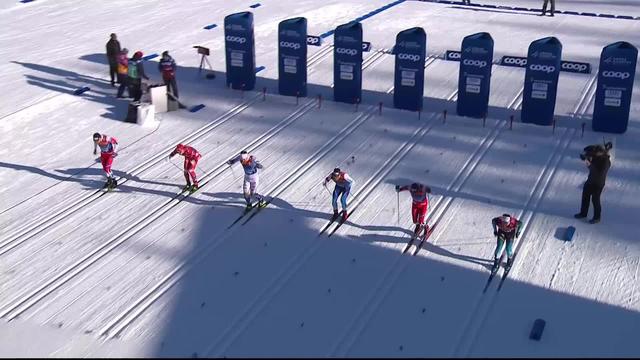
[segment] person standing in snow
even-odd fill
[[[162,75],[163,80],[166,86],[167,86],[167,90],[177,98],[179,97],[178,93],[178,89],[176,79],[176,71],[177,67],[174,59],[169,55],[168,51],[164,51],[162,54],[162,57],[159,63],[158,68]]]
[[[414,237],[419,236],[421,230],[426,228],[426,214],[428,209],[429,199],[428,195],[431,191],[430,187],[420,183],[415,182],[410,185],[401,186],[396,184],[396,192],[409,191],[412,198],[412,210],[411,208],[413,222],[416,226],[414,232]]]
[[[590,199],[593,204],[594,212],[594,217],[588,222],[594,224],[600,222],[601,214],[601,206],[600,197],[605,185],[607,173],[611,165],[609,151],[612,147],[612,143],[608,142],[604,146],[599,144],[588,146],[584,148],[580,157],[586,164],[589,169],[589,175],[583,187],[582,195],[581,208],[580,212],[573,216],[578,219],[587,217]]]
[[[128,49],[124,48],[120,53],[117,58],[117,74],[119,85],[116,98],[123,98],[123,94],[126,87],[129,97],[130,93],[128,82]]]
[[[251,198],[255,197],[259,200],[257,204],[260,208],[266,204],[262,196],[257,193],[257,188],[259,179],[258,174],[258,169],[263,169],[263,166],[254,155],[250,155],[245,149],[239,155],[226,162],[230,166],[237,162],[240,162],[244,171],[243,192],[246,203],[246,211],[250,210],[253,207]]]
[[[550,3],[550,16],[552,17],[554,16],[555,8],[555,0],[544,0],[543,5],[541,16],[544,16],[546,13],[546,11],[548,3]]]
[[[201,154],[194,148],[190,146],[182,144],[178,144],[174,150],[170,153],[169,158],[170,159],[177,154],[184,156],[184,174],[186,182],[186,185],[183,189],[183,191],[188,191],[192,192],[196,191],[199,187],[199,185],[195,171],[199,160],[201,158]],[[193,184],[192,186],[191,180],[193,180]]]
[[[115,188],[117,185],[117,180],[113,176],[111,170],[113,159],[117,156],[116,147],[118,143],[115,138],[97,132],[93,134],[94,149],[92,154],[97,155],[97,148],[99,147],[101,152],[100,157],[103,170],[107,178],[107,183],[103,186],[106,188]]]
[[[345,221],[348,216],[347,201],[352,186],[354,182],[350,176],[339,168],[335,168],[323,181],[323,187],[330,181],[332,180],[336,183],[332,195],[333,218],[338,218],[338,196],[340,198],[342,209],[342,221]]]
[[[502,257],[502,253],[506,242],[507,264],[507,268],[510,268],[513,262],[513,247],[514,239],[520,237],[522,222],[516,218],[506,213],[501,216],[492,219],[492,223],[493,233],[497,240],[497,245],[494,254],[494,260],[493,269],[496,270]]]
[[[115,33],[110,34],[110,40],[106,44],[106,54],[109,66],[111,86],[115,86],[115,78],[117,74],[117,69],[118,63],[117,58],[121,51],[120,44]]]
[[[149,77],[145,74],[144,70],[143,61],[143,53],[140,51],[136,51],[134,55],[128,62],[128,81],[130,86],[129,90],[134,102],[138,102],[142,96],[142,78],[149,80]]]

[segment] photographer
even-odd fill
[[[578,219],[587,217],[589,206],[589,201],[593,202],[594,212],[594,217],[588,222],[594,224],[600,222],[601,214],[601,208],[600,197],[605,185],[607,173],[611,165],[609,151],[612,147],[612,143],[608,142],[604,146],[600,145],[592,145],[585,147],[580,157],[585,162],[589,169],[589,175],[583,187],[581,207],[580,213],[573,215]]]

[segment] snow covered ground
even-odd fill
[[[531,41],[553,35],[563,43],[563,59],[589,62],[597,69],[601,48],[620,39],[640,46],[640,21],[558,14],[553,18],[522,12],[407,0],[363,21],[364,37],[374,48],[364,56],[363,103],[358,107],[332,102],[332,37],[321,47],[309,47],[309,98],[277,97],[277,25],[283,19],[306,16],[310,34],[318,35],[391,2],[387,0],[288,0],[240,1],[114,1],[39,0],[28,3],[2,1],[0,14],[5,30],[0,35],[0,54],[6,63],[0,70],[6,89],[0,108],[0,356],[362,356],[389,357],[585,356],[640,357],[640,246],[633,227],[640,214],[640,80],[636,77],[629,129],[623,136],[590,132],[596,75],[561,73],[555,113],[559,120],[555,130],[518,122],[524,69],[493,66],[489,117],[483,121],[454,116],[459,64],[432,57],[425,71],[425,111],[421,114],[391,109],[394,58],[380,51],[393,47],[397,32],[418,25],[426,30],[429,55],[459,48],[463,36],[487,30],[495,40],[495,55],[525,55]],[[200,112],[176,111],[157,115],[158,122],[147,127],[123,122],[128,106],[109,85],[104,46],[111,32],[117,33],[122,46],[149,54],[169,50],[177,61],[181,99],[188,104],[206,104]],[[254,12],[257,66],[264,66],[255,91],[243,93],[225,88],[222,21],[226,14],[249,10]],[[577,156],[585,145],[601,142],[603,136],[615,142],[615,156],[603,197],[603,221],[595,226],[574,219],[587,170]],[[495,245],[489,220],[506,211],[515,214],[527,224],[517,245],[518,257],[501,291],[496,291],[497,281],[483,294]],[[265,165],[258,190],[274,201],[245,225],[231,224],[242,211],[241,169],[223,163],[242,149],[250,149]],[[398,210],[394,184],[422,181],[433,187],[428,223],[436,227],[427,244],[414,256],[401,253],[411,235],[410,197],[401,193]],[[352,216],[330,237],[317,235],[327,222],[332,205],[321,180],[338,165],[356,180],[349,203]],[[107,195],[97,190],[105,180],[89,139],[95,130],[115,136],[122,146],[113,168],[121,186]],[[204,154],[198,168],[202,189],[189,197],[178,195],[184,181],[179,160],[165,158],[178,142],[187,142]],[[640,17],[640,1],[567,1],[558,2],[558,9]],[[210,62],[220,76],[208,81],[198,74],[199,59],[194,44],[211,48]],[[528,340],[531,325],[539,317],[547,322],[541,341]],[[540,7],[540,1],[488,0],[482,4]],[[144,65],[154,84],[161,82],[155,58]],[[572,242],[561,241],[565,228],[572,224],[577,230]],[[73,90],[86,84],[92,91],[74,97]],[[325,99],[318,108],[316,94]]]

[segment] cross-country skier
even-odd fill
[[[418,236],[423,228],[425,228],[426,219],[426,215],[428,208],[429,200],[428,195],[431,191],[430,187],[420,183],[415,182],[410,185],[401,186],[396,184],[396,192],[406,191],[407,189],[410,193],[412,198],[412,210],[411,208],[413,222],[416,226],[414,232],[414,236]]]
[[[257,188],[259,179],[258,174],[258,169],[263,169],[263,166],[254,155],[250,155],[245,149],[240,154],[234,158],[227,161],[227,165],[232,165],[237,162],[240,162],[243,168],[244,172],[243,192],[246,203],[246,210],[250,210],[252,207],[251,199],[254,197],[258,199],[257,205],[261,207],[265,205],[265,202],[262,196],[257,193]]]
[[[501,254],[506,242],[507,264],[507,268],[511,267],[513,260],[513,245],[514,239],[520,236],[522,222],[516,218],[508,214],[502,214],[504,215],[492,219],[493,234],[497,237],[497,244],[494,256],[494,263],[493,268],[497,269],[500,260],[499,255]]]
[[[325,187],[328,182],[332,180],[336,183],[332,195],[333,218],[338,218],[338,206],[337,201],[339,196],[341,201],[342,211],[342,221],[345,222],[348,215],[347,204],[347,199],[350,193],[351,188],[354,182],[352,178],[345,172],[340,170],[340,168],[335,168],[325,179],[323,183]]]
[[[94,147],[93,154],[96,155],[97,153],[97,147],[99,147],[101,152],[100,157],[102,166],[104,171],[107,178],[107,183],[103,186],[106,188],[115,188],[117,185],[117,181],[113,176],[111,170],[113,159],[117,156],[116,147],[118,143],[116,139],[106,135],[97,132],[93,134]]]
[[[198,162],[202,155],[194,148],[190,146],[182,144],[178,144],[171,154],[169,156],[170,160],[174,155],[178,154],[184,156],[184,174],[186,181],[186,185],[183,189],[183,191],[190,191],[192,192],[197,190],[199,186],[195,171]],[[193,186],[191,183],[191,178],[193,181]]]

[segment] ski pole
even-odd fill
[[[399,212],[399,192],[397,191],[396,190],[397,194],[397,224],[399,227],[399,217],[400,219]]]
[[[327,188],[326,183],[323,183],[323,186],[329,194],[331,196],[333,196],[330,190]]]
[[[233,168],[231,164],[228,164],[228,166],[231,170],[234,178],[236,177],[235,170],[234,172]]]
[[[166,159],[167,161],[175,167],[179,169],[181,171],[185,171],[182,169],[174,163],[168,159]]]

